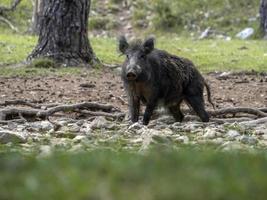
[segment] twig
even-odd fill
[[[13,31],[18,32],[19,32],[18,28],[13,25],[9,20],[1,16],[0,17],[0,21],[1,21],[7,24]]]
[[[29,107],[37,109],[43,109],[45,110],[49,108],[58,106],[59,105],[58,103],[46,104],[37,104],[23,100],[9,100],[7,101],[3,102],[5,103],[0,103],[0,106],[4,106],[17,105],[29,106]]]
[[[234,114],[243,113],[250,114],[260,117],[267,117],[267,113],[265,113],[261,111],[258,109],[242,107],[238,107],[234,108],[229,108],[212,111],[209,111],[209,114],[214,117],[215,116],[225,115],[230,114]]]
[[[263,118],[255,120],[249,121],[245,121],[240,123],[241,125],[252,126],[256,126],[260,124],[267,124],[267,117]]]
[[[58,112],[72,112],[76,110],[82,109],[91,110],[101,110],[106,112],[110,112],[116,110],[112,105],[108,105],[90,102],[86,102],[84,103],[69,105],[61,105],[54,107],[51,108],[47,110],[37,109],[16,108],[7,108],[0,110],[0,120],[5,120],[14,118],[20,116],[20,115],[26,118],[35,118],[46,119],[50,116]]]
[[[10,11],[14,11],[19,4],[22,0],[14,0],[10,7],[0,7],[0,14],[4,12]]]
[[[92,116],[99,116],[108,117],[114,119],[120,119],[125,117],[125,113],[115,113],[115,114],[103,112],[97,112],[87,111],[81,110],[83,111],[78,110],[77,112],[81,114]]]
[[[2,125],[6,125],[10,123],[24,123],[28,122],[22,119],[15,119],[13,120],[6,120],[8,121],[4,120],[0,120],[0,124]]]

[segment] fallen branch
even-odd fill
[[[243,113],[250,114],[254,115],[258,117],[267,117],[267,113],[263,112],[259,109],[250,108],[242,107],[238,107],[234,108],[229,108],[212,111],[209,111],[209,114],[214,117],[217,116],[231,114],[235,115],[239,113]]]
[[[246,117],[242,117],[240,118],[223,118],[225,119],[217,118],[212,118],[211,117],[210,122],[214,122],[220,124],[228,123],[243,122],[247,121],[254,120],[254,119]],[[201,122],[200,118],[198,116],[192,115],[186,115],[184,119],[185,122],[192,121],[197,121]]]
[[[19,4],[22,0],[14,0],[10,7],[6,7],[4,6],[0,7],[0,14],[5,13],[3,12],[14,11]]]
[[[89,116],[101,116],[110,118],[115,119],[120,119],[124,118],[126,114],[124,113],[115,113],[115,114],[103,112],[98,112],[86,111],[82,110],[82,111],[77,110],[79,111],[75,111],[77,112],[84,115]]]
[[[9,20],[1,16],[0,17],[0,21],[1,21],[8,25],[13,31],[18,32],[19,32],[18,28],[13,25]]]
[[[259,119],[256,120],[246,121],[240,123],[241,125],[250,126],[256,126],[260,124],[267,124],[267,117]]]
[[[58,103],[46,104],[37,104],[23,100],[10,100],[6,101],[4,103],[0,103],[0,106],[4,106],[19,105],[26,106],[37,109],[43,109],[45,110],[49,108],[58,106],[59,105]]]
[[[6,120],[0,120],[0,124],[2,125],[6,125],[13,122],[14,123],[23,123],[21,124],[28,122],[26,120],[22,119],[16,119],[12,120],[4,121]]]
[[[79,110],[99,110],[107,112],[117,111],[116,110],[112,105],[108,105],[90,102],[86,102],[86,103],[75,104],[71,105],[61,105],[54,107],[47,109],[49,110],[36,109],[16,108],[7,108],[0,110],[0,120],[7,120],[12,119],[23,116],[25,118],[33,118],[46,119],[54,114],[58,112],[73,112]],[[31,104],[27,104],[31,106],[33,105]]]

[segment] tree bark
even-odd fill
[[[42,9],[41,5],[43,1],[44,0],[31,0],[32,2],[33,7],[32,20],[32,24],[29,31],[30,31],[30,33],[38,35],[40,30],[40,23],[39,23],[41,16],[41,7]]]
[[[267,0],[261,0],[260,7],[260,27],[263,34],[266,39],[267,39]]]
[[[83,64],[87,65],[97,60],[93,51],[90,44],[88,37],[88,20],[90,8],[91,0],[41,0],[41,3],[39,3],[41,12],[39,14],[41,15],[39,20],[40,26],[39,37],[38,44],[28,58],[29,61],[36,58],[47,58],[52,59],[56,62],[68,66],[75,66]]]

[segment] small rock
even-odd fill
[[[244,40],[247,39],[253,35],[254,33],[255,32],[253,28],[246,28],[240,32],[236,35],[236,37]]]
[[[242,142],[244,144],[252,145],[256,145],[258,142],[259,141],[255,138],[250,136],[244,135],[242,137],[241,135],[240,142]]]
[[[175,137],[174,141],[185,144],[189,144],[189,138],[186,136],[180,136],[176,138]]]
[[[135,123],[130,126],[129,126],[128,130],[135,131],[137,131],[144,128],[144,125],[140,124],[137,122]]]
[[[226,135],[226,138],[227,136],[228,140],[232,141],[235,140],[239,135],[240,137],[240,133],[238,131],[234,130],[229,130]]]
[[[81,132],[80,131],[80,126],[79,126],[76,124],[69,124],[68,127],[69,131],[75,133]]]
[[[80,135],[76,136],[74,139],[73,137],[73,142],[75,143],[79,143],[87,139],[87,137],[85,136]]]
[[[102,117],[97,117],[92,121],[90,127],[92,127],[90,128],[94,130],[95,129],[102,129],[111,128],[110,124],[111,125],[105,118],[105,117],[100,116]]]
[[[221,147],[222,147],[222,150],[226,151],[241,150],[247,149],[245,148],[247,147],[242,144],[238,142],[234,142],[229,141],[225,142]]]
[[[40,152],[39,156],[42,157],[49,157],[47,156],[51,155],[52,151],[51,152],[51,147],[48,145],[44,145],[40,146]]]
[[[162,144],[170,143],[171,142],[171,138],[169,137],[167,137],[163,135],[152,135],[152,139],[155,143]]]
[[[204,132],[203,138],[208,139],[214,139],[216,136],[216,130],[215,129],[207,128],[205,130],[205,134]]]
[[[1,131],[0,134],[0,143],[4,144],[11,143],[26,143],[27,139],[22,135],[21,134],[9,131]]]
[[[224,139],[220,137],[218,138],[216,138],[211,141],[212,143],[218,145],[222,145],[224,143]]]
[[[210,33],[211,28],[209,27],[205,29],[206,30],[202,32],[199,38],[200,39],[204,39],[208,37]]]

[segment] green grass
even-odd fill
[[[189,58],[193,61],[202,72],[235,70],[234,71],[246,70],[267,71],[267,41],[253,40],[244,41],[238,40],[227,41],[221,40],[194,40],[186,38],[181,38],[171,35],[167,35],[164,37],[161,35],[157,41],[156,47],[169,51],[170,53]],[[80,73],[81,69],[70,68],[52,69],[46,69],[6,67],[8,65],[20,62],[26,59],[27,55],[31,52],[35,45],[37,38],[32,36],[22,35],[0,34],[0,76],[33,75],[51,74],[55,73],[60,74],[71,73],[75,72]],[[91,38],[91,43],[98,58],[104,63],[117,64],[123,62],[123,56],[118,56],[120,55],[117,49],[116,39],[108,38]]]
[[[188,33],[189,32],[197,32],[205,30],[207,27],[211,27],[213,30],[220,31],[224,32],[230,35],[234,35],[241,30],[246,27],[252,27],[257,29],[259,26],[258,20],[256,17],[258,13],[259,7],[259,1],[243,0],[237,0],[233,1],[225,0],[182,0],[178,1],[168,0],[150,0],[151,3],[147,6],[142,8],[150,10],[153,14],[153,28],[160,29],[164,31],[169,30],[176,32],[180,32],[184,31]],[[141,2],[145,0],[139,0]],[[244,16],[244,12],[246,13]]]
[[[188,200],[186,199],[212,200],[217,199],[238,200],[265,199],[267,192],[267,176],[266,172],[267,164],[267,158],[265,154],[220,153],[212,151],[196,151],[192,150],[168,151],[156,148],[153,151],[145,155],[132,154],[124,152],[117,153],[108,151],[95,151],[86,153],[74,154],[65,154],[57,153],[50,157],[44,158],[39,158],[11,153],[0,155],[1,162],[0,165],[0,199],[25,199],[29,200],[34,199],[97,199],[101,200],[112,199],[146,200],[179,199]]]
[[[14,26],[18,27],[20,33],[21,32],[26,32],[29,28],[32,15],[32,4],[30,0],[23,0],[17,7],[15,11],[13,12],[9,12],[6,17],[7,17],[7,19],[11,21]],[[4,23],[0,22],[0,32],[10,32],[10,30],[8,26]],[[5,6],[10,7],[13,0],[1,0],[0,5],[1,6]]]

